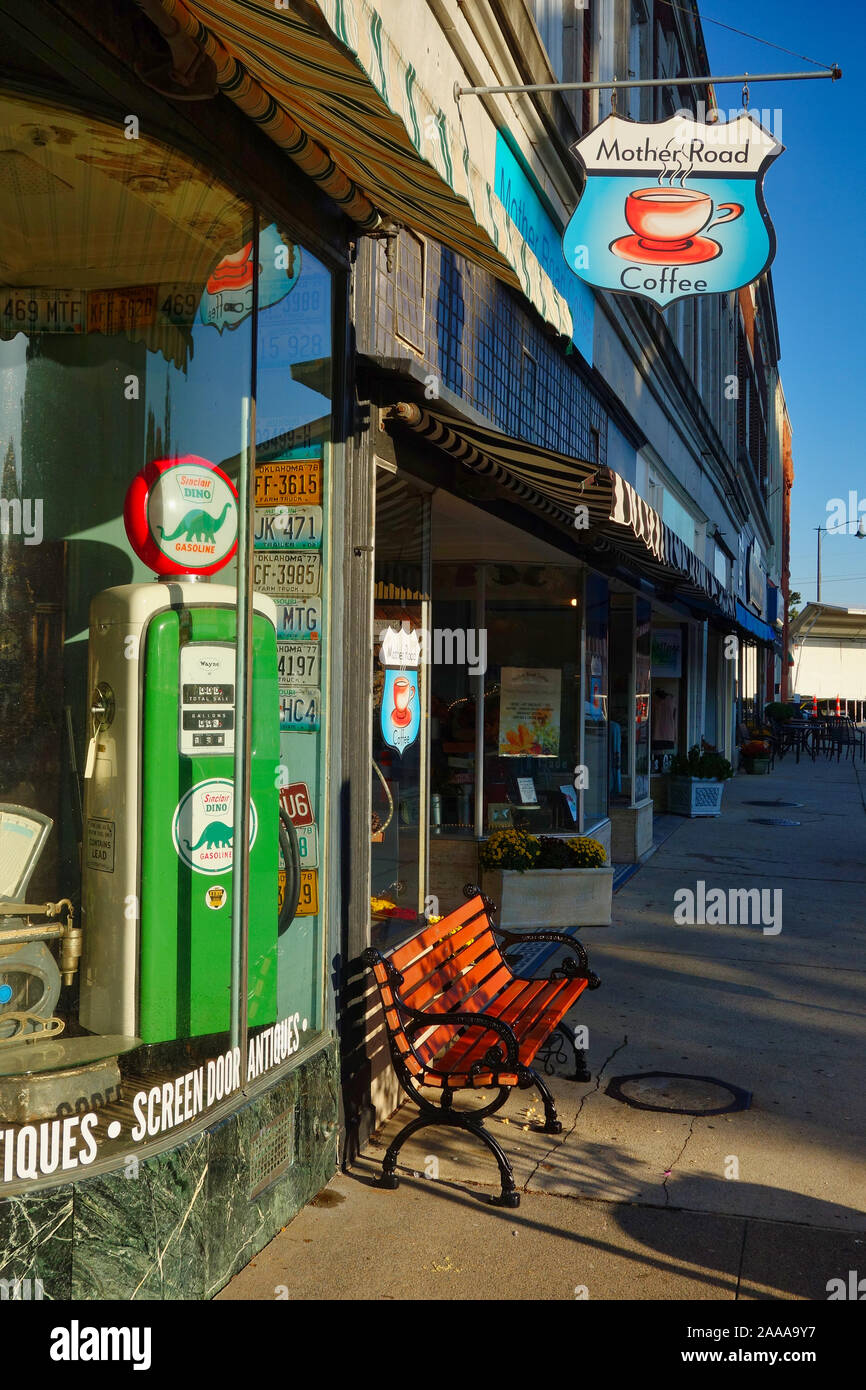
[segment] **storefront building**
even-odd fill
[[[535,251],[572,320],[557,336],[549,296],[516,286],[423,221],[397,227],[359,252],[353,312],[359,355],[359,393],[370,418],[366,444],[371,507],[362,539],[370,546],[372,700],[367,731],[371,753],[370,937],[359,925],[356,944],[394,945],[417,929],[417,918],[457,907],[465,884],[481,882],[479,851],[496,826],[517,822],[548,836],[593,835],[616,866],[635,863],[652,847],[654,812],[665,812],[670,758],[704,742],[737,762],[738,724],[761,715],[765,692],[775,675],[784,548],[770,499],[781,489],[782,445],[773,436],[785,412],[771,412],[779,350],[771,281],[743,291],[678,302],[661,314],[633,299],[594,291],[564,273],[560,239],[580,180],[565,148],[610,111],[609,93],[461,101],[461,136],[453,160],[488,171],[486,204]],[[641,78],[706,69],[697,15],[599,7],[600,38],[586,13],[570,18],[526,0],[492,43],[490,7],[439,7],[438,70],[422,74],[446,108],[446,84],[610,77],[626,66]],[[353,1121],[361,1136],[392,1107],[395,1091],[374,1014],[343,1059]],[[703,97],[684,80],[665,91],[627,93],[628,115],[659,120]],[[396,83],[382,94],[398,110]]]
[[[34,0],[25,15],[4,11],[3,164],[8,189],[0,311],[2,768],[0,848],[8,910],[0,920],[0,1069],[5,1279],[40,1279],[48,1297],[208,1298],[317,1192],[393,1107],[395,1089],[359,956],[368,944],[389,946],[460,902],[486,837],[518,816],[543,835],[597,837],[613,864],[634,864],[650,847],[670,757],[702,739],[733,755],[738,721],[766,687],[775,630],[769,595],[785,566],[766,505],[784,451],[766,450],[765,369],[778,359],[771,286],[655,309],[578,283],[561,257],[561,234],[580,181],[570,142],[606,113],[602,95],[455,103],[454,83],[609,74],[625,60],[643,75],[702,70],[699,23],[668,10],[651,31],[640,4],[625,24],[605,5],[595,29],[580,10],[559,44],[547,8],[521,0],[506,23],[497,5],[422,4],[393,0],[317,0],[291,8],[211,0]],[[673,97],[642,93],[631,115],[664,117]]]
[[[718,579],[609,461],[615,450],[620,465],[648,442],[629,412],[583,355],[551,342],[530,310],[482,271],[430,241],[401,231],[392,248],[366,244],[360,252],[354,315],[359,353],[359,391],[369,406],[370,532],[373,547],[370,879],[372,944],[389,948],[416,930],[418,917],[455,909],[467,883],[483,883],[478,853],[493,829],[519,823],[544,836],[589,835],[599,840],[614,866],[635,863],[652,845],[654,804],[663,798],[670,757],[702,739],[730,746],[737,693],[737,663],[723,658],[725,642],[740,631],[729,575]],[[367,1040],[365,1078],[378,1116],[390,1107],[390,1074],[374,1030]]]
[[[222,97],[178,111],[113,57],[112,45],[146,63],[148,22],[120,5],[103,11],[105,46],[55,13],[47,31],[37,13],[4,20],[5,84],[0,96],[5,193],[0,338],[2,485],[0,682],[4,710],[0,798],[0,1215],[5,1286],[44,1298],[207,1299],[330,1179],[338,1160],[338,1064],[332,975],[340,886],[339,782],[343,651],[345,316],[349,224],[340,209]],[[247,727],[251,743],[248,883],[243,975],[233,965],[233,769]],[[240,478],[251,478],[249,569],[257,594],[249,639],[252,692],[245,712],[235,669]],[[154,563],[137,558],[128,488],[146,476]],[[219,573],[187,581],[206,561]]]

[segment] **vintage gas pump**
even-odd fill
[[[150,1044],[220,1033],[229,1027],[234,797],[236,589],[208,580],[232,559],[237,547],[237,493],[224,471],[199,457],[154,461],[131,483],[125,507],[126,532],[137,555],[158,574],[158,582],[120,586],[98,594],[91,604],[89,666],[92,732],[85,771],[83,878],[83,937],[80,1020],[91,1032],[133,1035]],[[251,1027],[276,1020],[277,934],[291,922],[298,894],[288,890],[278,921],[278,873],[280,848],[291,868],[298,866],[290,826],[281,825],[275,771],[280,759],[275,605],[268,597],[256,593],[251,637],[253,673],[249,888],[248,1020]]]

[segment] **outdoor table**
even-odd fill
[[[800,753],[809,751],[809,736],[813,731],[812,721],[803,721],[791,720],[778,726],[778,735],[781,744],[779,752],[783,753],[790,748],[795,748],[796,762],[799,763]],[[811,755],[814,757],[814,750]]]

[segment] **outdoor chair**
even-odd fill
[[[853,762],[858,748],[863,758],[863,731],[859,730],[852,719],[846,716],[829,717],[824,724],[823,744],[825,755],[831,758],[835,752],[837,762],[841,760],[843,751],[846,759],[850,750]]]

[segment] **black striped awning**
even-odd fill
[[[489,428],[406,401],[392,407],[387,418],[391,428],[407,427],[476,473],[488,477],[531,509],[572,530],[576,539],[585,537],[597,552],[606,551],[661,589],[672,590],[677,597],[711,603],[723,617],[736,620],[735,600],[705,565],[625,479],[605,466],[571,457],[517,440]]]

